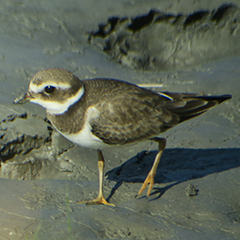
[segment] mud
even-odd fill
[[[153,9],[146,14],[134,17],[112,17],[108,19],[107,23],[99,24],[98,30],[91,33],[89,37],[89,42],[101,48],[111,59],[135,69],[154,70],[167,70],[180,69],[184,67],[191,67],[221,58],[240,54],[240,48],[238,42],[240,35],[240,12],[237,6],[230,4],[226,4],[213,11],[204,10],[193,12],[188,15],[168,13]]]

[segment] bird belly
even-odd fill
[[[93,134],[92,135],[91,128],[91,127],[89,123],[85,123],[84,126],[79,132],[75,133],[67,134],[69,133],[64,133],[60,131],[57,129],[59,132],[61,134],[66,138],[72,142],[73,142],[80,146],[87,148],[100,149],[105,148],[111,146],[105,143],[100,139]]]

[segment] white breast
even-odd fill
[[[105,144],[102,140],[93,135],[91,131],[91,127],[90,125],[86,123],[81,131],[75,134],[64,134],[60,132],[61,134],[69,140],[83,147],[96,149],[100,149],[105,148],[110,145]]]
[[[106,144],[100,139],[91,133],[91,125],[89,124],[90,120],[95,118],[99,117],[99,115],[97,110],[95,107],[91,107],[89,108],[88,108],[86,113],[87,115],[86,120],[83,127],[78,133],[72,134],[63,133],[59,131],[61,134],[69,140],[83,147],[96,149],[100,149],[105,148],[111,146],[107,144]]]

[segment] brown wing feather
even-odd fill
[[[119,98],[106,102],[97,109],[100,111],[100,117],[96,119],[93,119],[91,123],[92,127],[92,132],[98,137],[108,144],[124,144],[149,138],[157,135],[161,132],[161,128],[168,123],[172,124],[171,122],[177,123],[179,120],[176,114],[173,114],[161,108],[162,103],[155,107],[153,102],[146,98],[142,98],[141,100],[133,98],[133,96],[126,96],[125,94],[124,98]]]
[[[111,145],[118,144],[124,144],[151,138],[152,137],[156,136],[181,122],[202,114],[210,108],[230,98],[230,95],[216,96],[200,96],[196,94],[166,93],[156,93],[146,89],[140,88],[135,85],[120,81],[111,80],[106,80],[96,81],[92,80],[86,83],[86,91],[89,91],[89,96],[101,93],[98,102],[91,102],[91,105],[95,105],[95,106],[99,112],[99,117],[91,120],[92,132],[95,135],[106,143]],[[93,89],[98,89],[95,93]],[[107,85],[105,81],[109,81]],[[89,84],[91,87],[87,88]]]
[[[101,85],[98,88],[98,94],[100,89],[102,93],[97,104],[94,104],[99,112],[99,118],[91,119],[92,133],[108,144],[124,144],[142,140],[158,135],[165,127],[165,125],[174,126],[179,122],[179,118],[177,115],[165,110],[162,106],[167,102],[171,101],[169,98],[163,97],[156,93],[127,83],[109,80],[102,80],[104,81],[108,81],[108,84],[104,83],[104,89],[101,89]],[[91,86],[91,92],[94,87]],[[102,81],[96,83],[101,84]],[[94,82],[90,83],[94,85]]]

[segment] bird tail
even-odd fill
[[[209,96],[194,94],[182,93],[171,93],[166,92],[162,93],[165,94],[173,100],[168,102],[164,105],[165,109],[179,116],[179,123],[185,121],[189,119],[197,116],[207,111],[211,108],[229,99],[231,99],[232,96],[228,94],[224,95],[216,96]]]

